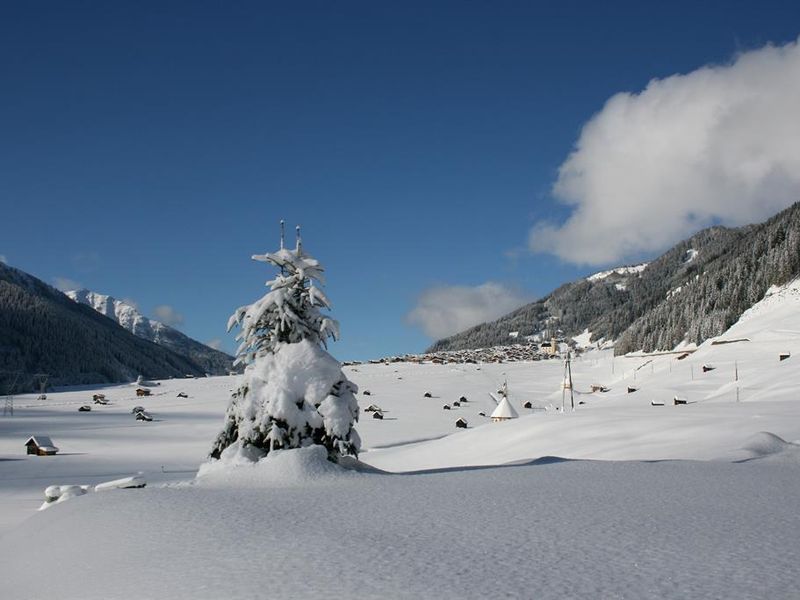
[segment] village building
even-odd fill
[[[54,455],[58,452],[59,448],[55,446],[49,436],[39,434],[31,436],[25,443],[27,449],[27,454],[32,455],[45,456]]]

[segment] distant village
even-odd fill
[[[464,364],[497,363],[548,360],[565,356],[567,352],[571,352],[575,355],[582,352],[582,348],[572,339],[567,339],[562,336],[552,337],[546,341],[542,341],[542,335],[534,335],[523,338],[526,342],[485,348],[455,350],[416,354],[407,354],[387,357],[365,361],[347,361],[343,365],[376,364],[387,364],[404,362],[422,364]],[[518,339],[518,332],[510,332],[509,337],[513,339]]]

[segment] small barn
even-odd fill
[[[518,414],[509,401],[507,397],[503,397],[495,409],[490,416],[493,422],[498,422],[516,418],[518,418]]]
[[[137,397],[147,396],[151,396],[151,391],[148,389],[140,388],[136,388],[136,393]]]
[[[55,446],[49,436],[38,434],[30,437],[25,443],[27,450],[27,454],[42,456],[54,455],[58,452],[59,448]]]
[[[468,424],[467,420],[463,418],[460,418],[456,420],[455,424],[456,428],[467,428]]]

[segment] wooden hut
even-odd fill
[[[456,420],[455,424],[456,428],[467,428],[468,426],[467,420],[463,418],[460,418]]]
[[[55,446],[49,436],[37,434],[30,437],[25,443],[27,450],[27,454],[32,455],[45,456],[54,455],[58,452],[59,448]]]
[[[136,393],[137,397],[147,396],[151,396],[151,391],[148,389],[140,388],[136,388]]]

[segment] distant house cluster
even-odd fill
[[[423,364],[463,364],[496,363],[546,360],[562,356],[571,347],[561,339],[554,338],[549,341],[545,341],[538,344],[533,342],[485,348],[444,351],[420,354],[408,354],[388,357],[367,361],[371,364],[388,364],[401,362]],[[356,365],[364,363],[357,361],[343,363],[347,365]]]

